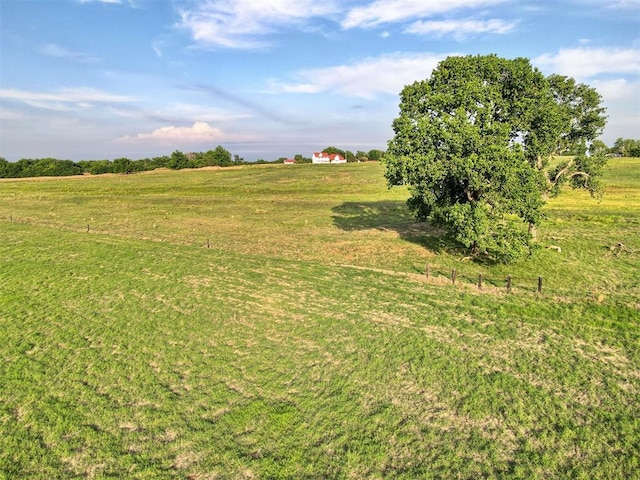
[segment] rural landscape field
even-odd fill
[[[562,478],[607,479],[638,478],[640,463],[640,160],[614,157],[605,169],[603,199],[568,190],[548,201],[538,235],[540,248],[528,260],[511,266],[469,260],[434,227],[414,221],[406,206],[407,190],[386,188],[382,164],[310,165],[269,165],[61,178],[0,181],[0,479],[133,478],[235,479],[240,478],[459,478]]]

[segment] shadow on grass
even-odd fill
[[[454,241],[446,235],[446,231],[427,222],[418,222],[410,211],[406,203],[402,201],[380,201],[376,202],[346,202],[333,208],[332,211],[334,224],[341,229],[347,231],[374,229],[382,231],[396,231],[402,239],[421,246],[435,254],[446,253],[463,260],[470,260],[473,264],[491,266],[496,264],[496,260],[485,255],[474,255],[469,258],[469,250]]]
[[[333,222],[338,228],[347,231],[374,229],[382,231],[396,231],[402,239],[419,245],[435,253],[452,250],[456,246],[446,238],[444,231],[433,226],[426,222],[417,222],[404,201],[379,201],[377,202],[346,202],[333,208],[332,213]]]

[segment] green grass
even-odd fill
[[[404,205],[405,191],[386,189],[379,165],[265,167],[0,183],[0,357],[0,478],[632,478],[640,470],[640,331],[638,254],[608,250],[619,241],[636,253],[640,248],[640,163],[625,159],[613,161],[607,171],[607,191],[601,202],[568,192],[549,203],[540,242],[562,246],[562,252],[543,249],[530,261],[514,267],[466,263],[428,226],[414,223]],[[537,296],[524,284],[511,294],[489,287],[480,292],[463,279],[479,271],[497,279],[510,272],[517,278],[545,276],[545,295]],[[457,287],[421,276],[425,262],[466,272]]]
[[[452,268],[459,270],[459,280],[476,284],[478,273],[483,274],[488,285],[504,288],[506,276],[512,274],[514,286],[535,292],[538,276],[544,277],[544,291],[559,297],[614,298],[632,304],[640,295],[636,254],[617,254],[610,249],[620,242],[634,252],[640,251],[640,166],[635,159],[614,159],[607,172],[607,190],[602,200],[591,199],[586,193],[567,191],[549,202],[546,210],[549,218],[540,228],[541,251],[528,261],[512,266],[461,263],[464,254],[443,240],[441,233],[426,224],[415,223],[405,204],[407,193],[402,189],[387,190],[380,164],[348,164],[339,167],[319,165],[277,166],[255,166],[236,169],[156,172],[134,175],[1,182],[0,220],[17,222],[79,232],[86,231],[124,238],[142,239],[194,246],[206,246],[207,242],[215,248],[238,253],[389,270],[415,274],[423,272],[428,262],[441,277],[450,274]],[[544,248],[551,245],[561,247],[561,253]]]

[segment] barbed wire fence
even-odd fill
[[[506,292],[525,291],[534,292],[538,294],[543,294],[546,287],[543,276],[514,276],[510,274],[504,276],[488,275],[486,273],[459,268],[442,266],[429,263],[426,263],[424,269],[424,277],[427,282],[440,283],[438,284],[448,283],[454,286],[464,286],[473,287],[480,291],[485,290],[502,290]]]
[[[595,285],[590,287],[574,285],[569,281],[562,285],[557,282],[553,283],[542,275],[498,275],[494,273],[488,274],[470,266],[444,266],[428,262],[421,267],[414,266],[414,273],[396,271],[388,273],[421,277],[422,281],[429,283],[441,285],[449,285],[460,288],[472,289],[480,292],[491,293],[499,292],[512,293],[533,293],[539,295],[545,294],[563,297],[579,297],[596,293],[601,289]],[[101,229],[88,223],[84,224],[64,225],[52,223],[40,218],[23,218],[10,214],[0,219],[12,223],[50,227],[70,231],[92,233],[100,233]],[[610,248],[612,257],[617,257],[623,254],[637,254],[638,250],[632,250],[619,242],[618,244]],[[196,238],[192,237],[185,244],[203,247],[207,249],[213,248],[213,243],[209,237]],[[638,287],[637,282],[629,285],[618,285],[618,290],[627,287],[634,289]],[[382,271],[376,268],[361,267],[361,268]],[[144,240],[154,240],[151,235]],[[121,236],[111,231],[110,235]]]

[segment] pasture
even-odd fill
[[[469,262],[431,226],[414,222],[405,205],[406,191],[386,188],[380,164],[267,166],[70,178],[0,181],[0,478],[186,478],[190,479],[287,478],[632,478],[640,469],[640,162],[636,159],[613,159],[607,168],[605,197],[599,201],[569,190],[547,203],[547,220],[539,229],[541,249],[529,260],[514,266]],[[442,271],[458,268],[461,280],[454,286],[443,276],[424,277],[427,262]],[[478,272],[490,281],[482,291],[474,285]],[[543,295],[534,293],[538,275],[546,279]],[[510,294],[501,281],[510,274],[515,280]]]

